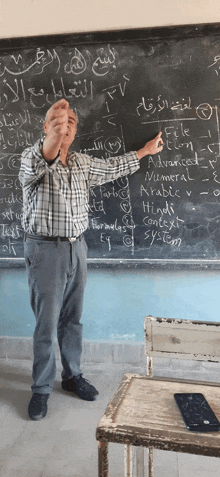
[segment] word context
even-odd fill
[[[0,57],[0,256],[17,256],[18,244],[22,241],[23,233],[21,225],[22,215],[22,192],[18,177],[22,149],[33,145],[42,134],[44,116],[47,109],[56,101],[63,98],[70,102],[81,124],[91,115],[89,130],[78,132],[77,138],[80,142],[80,151],[107,160],[112,156],[120,155],[130,148],[125,139],[123,119],[131,118],[136,126],[143,129],[143,143],[150,124],[155,124],[155,133],[162,129],[164,146],[163,153],[143,159],[143,172],[137,186],[130,186],[132,179],[125,177],[114,182],[91,189],[89,209],[89,231],[97,237],[104,256],[111,256],[116,243],[122,246],[133,255],[144,249],[147,253],[155,246],[162,246],[179,251],[188,231],[187,221],[203,203],[217,202],[220,195],[220,176],[219,163],[220,151],[219,106],[220,98],[216,95],[214,102],[204,97],[196,104],[192,94],[168,95],[158,90],[155,96],[149,95],[147,81],[142,91],[136,91],[135,101],[131,102],[131,91],[135,90],[135,66],[130,66],[117,46],[108,45],[103,47],[67,47],[64,56],[61,48],[42,48]],[[220,68],[220,55],[216,55],[203,67],[217,78]]]

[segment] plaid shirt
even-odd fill
[[[42,155],[42,146],[43,140],[38,140],[34,146],[26,149],[23,153],[21,159],[21,166],[19,174],[19,179],[23,189],[23,216],[22,225],[25,232],[32,234],[37,234],[49,236],[72,237],[76,237],[83,233],[88,227],[89,193],[89,188],[95,186],[114,180],[125,175],[134,173],[141,166],[136,152],[132,152],[106,160],[94,158],[88,155],[69,151],[67,158],[67,167],[62,163],[59,156],[50,164],[45,161]]]

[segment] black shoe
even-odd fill
[[[62,381],[62,388],[66,391],[73,392],[75,393],[81,398],[88,401],[93,401],[99,393],[96,388],[92,385],[87,380],[82,377],[82,374],[79,375],[74,377],[70,379]]]
[[[30,418],[34,420],[39,420],[45,417],[47,413],[47,401],[49,397],[49,394],[44,394],[34,393],[30,401],[28,408],[28,413]]]

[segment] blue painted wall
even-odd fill
[[[220,272],[214,271],[187,271],[141,270],[137,271],[131,270],[105,270],[89,270],[82,321],[84,328],[84,338],[91,340],[129,340],[144,341],[144,317],[149,314],[156,316],[196,320],[219,321],[220,283]],[[0,335],[15,336],[32,336],[35,324],[35,319],[29,303],[29,295],[26,270],[22,269],[0,269]]]

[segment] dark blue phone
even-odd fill
[[[175,393],[174,396],[176,402],[178,406],[187,429],[191,431],[198,432],[211,432],[220,430],[220,423],[211,408],[204,396],[200,393]]]

